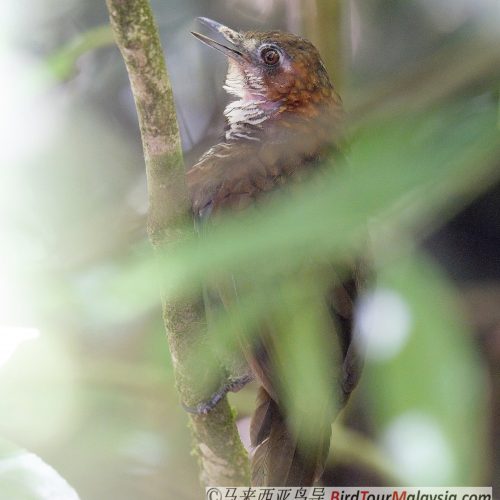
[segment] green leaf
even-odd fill
[[[376,220],[378,233],[395,227],[404,229],[401,236],[410,235],[422,226],[444,221],[457,209],[496,179],[499,174],[494,162],[500,143],[500,137],[496,130],[496,107],[493,103],[476,113],[474,104],[462,104],[410,117],[399,117],[384,123],[375,123],[359,132],[352,147],[348,166],[340,165],[319,185],[310,185],[291,199],[280,199],[257,215],[228,219],[200,241],[180,245],[165,257],[161,271],[169,293],[188,291],[202,278],[222,272],[227,273],[252,270],[257,278],[292,268],[306,256],[321,258],[326,256],[338,262],[350,257],[353,252],[364,253],[368,234],[367,221]],[[382,241],[382,251],[395,249],[404,239]]]

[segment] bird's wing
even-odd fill
[[[210,218],[213,225],[216,221],[213,216],[217,214],[223,209],[238,211],[247,208],[262,192],[273,189],[273,173],[270,169],[265,167],[259,156],[260,148],[250,143],[220,143],[207,152],[194,167],[187,172],[187,180],[195,219],[200,219],[204,221]]]

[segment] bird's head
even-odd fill
[[[276,111],[294,111],[305,115],[317,113],[317,109],[334,101],[339,103],[340,100],[334,90],[324,65],[317,50],[311,42],[298,36],[277,31],[263,32],[238,32],[208,18],[199,18],[200,22],[221,35],[229,44],[218,42],[200,33],[192,33],[202,42],[226,55],[229,64],[225,87],[228,92],[238,97],[241,103],[250,102],[257,103],[260,108]]]

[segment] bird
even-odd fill
[[[220,141],[208,150],[187,172],[187,181],[194,220],[199,233],[203,234],[219,223],[228,214],[239,214],[263,206],[279,193],[300,185],[321,172],[327,159],[341,155],[344,115],[342,101],[331,81],[319,53],[311,42],[299,36],[279,31],[237,31],[208,18],[198,18],[200,22],[223,39],[223,44],[199,32],[191,32],[197,39],[227,56],[228,67],[224,88],[234,98],[224,110],[226,126]],[[237,391],[253,378],[259,385],[256,408],[250,425],[251,443],[254,450],[251,467],[252,486],[309,486],[318,481],[324,469],[330,445],[331,425],[336,415],[329,410],[319,415],[315,426],[319,435],[311,445],[300,438],[300,428],[291,427],[283,399],[272,339],[274,332],[271,324],[257,326],[254,342],[240,342],[245,368],[239,376],[229,378],[211,398],[188,410],[197,413],[206,413],[212,410],[228,391]],[[361,376],[362,358],[354,341],[354,305],[363,282],[362,274],[355,264],[349,272],[334,280],[326,292],[325,303],[332,318],[332,328],[327,334],[336,340],[331,344],[341,348],[340,378],[332,381],[341,406],[345,404]],[[239,285],[232,282],[231,287],[212,283],[205,295],[206,307],[229,308]]]

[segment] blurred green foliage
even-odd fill
[[[407,484],[480,484],[483,471],[485,396],[482,370],[459,313],[450,284],[417,251],[410,251],[428,226],[438,224],[498,176],[499,135],[496,126],[496,102],[491,100],[478,108],[476,102],[454,102],[414,116],[397,116],[384,123],[378,122],[357,132],[346,165],[335,168],[328,183],[309,186],[300,197],[281,201],[264,213],[232,220],[199,242],[178,249],[162,263],[160,273],[175,295],[197,286],[199,278],[229,275],[237,282],[242,276],[251,281],[260,298],[247,297],[243,287],[231,316],[246,318],[253,324],[272,316],[282,318],[278,348],[281,352],[292,413],[299,419],[306,412],[312,421],[318,402],[332,398],[332,380],[325,380],[326,367],[336,360],[323,358],[328,350],[322,346],[323,323],[318,315],[320,279],[311,284],[299,271],[304,261],[336,261],[340,271],[347,260],[358,258],[372,261],[378,275],[377,286],[389,288],[399,295],[410,311],[412,322],[409,344],[386,363],[367,364],[365,377],[380,434],[397,432],[397,447],[391,441],[386,445],[401,480]],[[222,317],[214,330],[223,344],[234,338],[234,320]],[[400,429],[390,428],[407,413],[416,418]],[[412,449],[412,435],[418,432],[421,449]],[[282,274],[295,276],[283,284]],[[374,248],[366,250],[370,240]]]
[[[81,34],[64,47],[60,49],[49,58],[47,62],[49,69],[56,78],[63,80],[67,79],[74,73],[76,63],[79,57],[88,52],[95,50],[99,48],[108,46],[114,43],[113,35],[110,26],[106,25],[100,26]]]
[[[496,125],[496,101],[486,98],[479,106],[475,100],[459,100],[414,114],[407,113],[362,126],[355,134],[346,164],[333,167],[330,180],[321,185],[310,185],[292,199],[279,200],[260,215],[253,214],[229,220],[201,240],[177,248],[159,264],[141,259],[114,280],[117,293],[128,295],[130,290],[144,290],[158,277],[173,295],[195,291],[200,280],[210,280],[215,276],[252,283],[252,287],[239,289],[238,301],[212,325],[209,337],[217,345],[234,345],[236,327],[251,334],[260,320],[277,319],[281,336],[279,340],[290,408],[299,419],[305,411],[312,417],[318,401],[332,399],[332,381],[324,378],[333,359],[326,359],[321,333],[325,327],[317,313],[323,281],[300,272],[305,262],[326,260],[337,264],[340,272],[347,261],[357,258],[371,261],[378,277],[374,286],[392,289],[408,307],[412,318],[411,339],[402,351],[384,363],[366,364],[365,385],[381,436],[397,431],[398,447],[387,436],[387,451],[396,465],[394,471],[407,484],[480,484],[484,468],[483,463],[486,403],[484,379],[480,363],[463,322],[451,286],[440,272],[413,248],[430,227],[436,227],[498,177],[499,134]],[[400,429],[390,430],[406,413],[412,418]],[[413,450],[411,435],[420,432],[421,449]],[[406,454],[416,456],[405,461],[400,458]],[[200,363],[205,353],[199,353]]]

